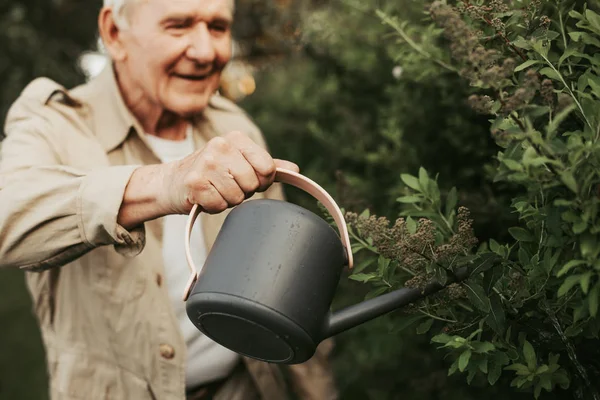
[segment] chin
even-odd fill
[[[203,96],[197,96],[186,101],[180,101],[182,100],[172,102],[165,107],[173,112],[178,115],[185,117],[190,117],[202,113],[207,107],[211,96],[201,95]]]

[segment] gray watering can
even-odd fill
[[[352,268],[353,260],[347,226],[342,213],[332,197],[315,182],[297,173],[277,168],[275,181],[294,186],[312,195],[326,207],[336,222],[340,235],[324,220],[315,214],[297,205],[283,201],[264,199],[247,201],[234,208],[227,217],[202,268],[197,269],[191,257],[190,238],[193,225],[200,212],[198,205],[191,210],[186,229],[186,256],[192,273],[184,295],[188,317],[199,330],[214,341],[231,350],[245,356],[273,363],[292,364],[304,362],[312,357],[318,344],[323,340],[409,303],[423,296],[418,289],[402,289],[332,313],[330,306],[344,266]]]

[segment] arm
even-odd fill
[[[144,246],[144,222],[169,214],[188,213],[193,204],[199,203],[205,212],[216,213],[238,204],[253,192],[266,190],[272,183],[276,164],[297,169],[293,164],[274,160],[263,150],[244,135],[237,133],[214,139],[202,149],[182,161],[163,165],[106,167],[89,171],[83,171],[61,165],[60,155],[50,134],[54,128],[41,117],[23,118],[6,126],[7,140],[2,144],[0,174],[0,267],[18,267],[31,270],[43,270],[67,264],[97,247],[105,245],[114,245],[117,251],[132,256],[139,254]]]
[[[101,245],[114,245],[117,250],[125,254],[132,255],[140,252],[144,243],[143,227],[130,231],[117,224],[115,216],[121,203],[126,184],[136,167],[132,166],[102,168],[94,171],[85,171],[61,165],[59,151],[48,135],[53,130],[47,119],[39,117],[26,117],[11,119],[10,114],[6,130],[7,137],[2,144],[0,160],[0,267],[18,267],[30,270],[42,270],[66,264]]]

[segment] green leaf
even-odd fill
[[[490,365],[490,366],[488,374],[488,383],[493,386],[498,380],[500,378],[502,371],[502,365],[498,363],[494,362]]]
[[[522,171],[524,170],[523,165],[516,161],[511,159],[503,159],[502,161],[510,170],[515,171]]]
[[[498,255],[491,253],[485,253],[478,257],[478,258],[474,263],[472,267],[471,276],[475,276],[478,274],[485,272],[495,266],[497,259],[498,261]],[[495,243],[491,238],[490,247],[493,247],[492,241]],[[498,244],[496,243],[497,248],[500,248]]]
[[[539,382],[535,385],[534,390],[534,398],[537,399],[538,399],[541,393],[541,388],[542,390],[541,384]]]
[[[475,342],[471,343],[471,345],[473,347],[473,351],[476,353],[483,354],[488,353],[495,350],[495,346],[492,343],[488,342]]]
[[[534,241],[534,237],[526,230],[522,228],[518,227],[511,227],[513,228],[509,228],[509,232],[514,239],[521,242],[532,242]]]
[[[468,297],[473,305],[480,310],[486,313],[490,311],[490,303],[488,298],[483,288],[479,285],[475,283],[469,282],[465,282],[464,285],[467,290]]]
[[[486,374],[489,372],[488,367],[488,360],[487,358],[483,358],[478,361],[478,366],[481,372],[485,374]]]
[[[515,371],[517,375],[525,376],[531,374],[531,372],[527,366],[523,364],[518,363],[514,363],[509,366],[504,368],[504,370],[511,371],[509,370]]]
[[[468,364],[471,357],[471,350],[466,350],[460,355],[458,365],[460,372],[464,372],[464,371]]]
[[[549,392],[552,391],[552,387],[551,380],[550,376],[546,375],[542,375],[544,376],[540,376],[540,386]]]
[[[418,326],[416,331],[418,335],[419,334],[424,334],[427,332],[428,332],[432,325],[434,320],[432,319],[428,319],[428,320],[422,323]]]
[[[411,175],[407,174],[401,174],[401,180],[410,188],[419,192],[422,192],[423,190],[421,187],[417,178]]]
[[[496,293],[492,293],[489,299],[490,303],[490,311],[486,319],[486,323],[493,329],[495,333],[502,337],[506,328],[506,318],[505,313],[500,296]]]
[[[378,265],[377,272],[379,276],[384,276],[391,262],[391,260],[384,257],[380,255],[378,259]]]
[[[554,134],[565,119],[569,116],[572,111],[576,109],[576,104],[571,104],[563,110],[556,115],[550,122],[547,127],[547,136],[553,136]]]
[[[449,369],[448,374],[448,376],[450,376],[454,374],[457,371],[458,367],[458,359],[456,359],[453,363]]]
[[[588,258],[596,258],[599,249],[597,243],[596,236],[591,234],[581,235],[580,242],[580,250],[583,257]]]
[[[472,381],[472,380],[476,374],[477,373],[477,369],[475,368],[473,368],[468,371],[467,382],[470,385]]]
[[[583,265],[587,263],[585,260],[571,260],[565,264],[557,274],[557,277],[561,277],[572,269],[580,265]]]
[[[593,92],[596,97],[600,98],[600,84],[596,83],[594,80],[590,79],[588,79],[588,83],[590,87],[591,87]]]
[[[523,38],[524,37],[519,36],[516,40],[512,41],[512,44],[516,47],[528,50],[532,48],[531,43]]]
[[[576,41],[577,42],[581,41],[585,44],[588,45],[592,45],[600,48],[600,40],[588,33],[584,32],[570,32],[569,34],[572,40]]]
[[[533,50],[544,57],[545,58],[549,57],[548,56],[549,47],[550,43],[548,41],[536,40],[532,40],[531,43]]]
[[[502,265],[496,265],[495,267],[488,270],[484,273],[483,282],[483,287],[487,295],[491,294],[494,286],[499,279],[503,276],[504,272]]]
[[[445,213],[447,217],[450,216],[451,212],[454,210],[457,205],[458,199],[457,191],[456,187],[453,187],[448,194],[446,200],[446,210],[445,208],[446,213]]]
[[[584,294],[587,294],[589,290],[590,281],[592,274],[592,272],[591,271],[582,275],[580,282],[580,285],[582,290]]]
[[[524,248],[525,247],[520,247],[517,254],[518,254],[518,259],[522,267],[527,267],[530,263],[531,256],[530,258],[530,256]]]
[[[561,369],[561,370],[557,371],[553,376],[553,380],[557,383],[558,383],[561,388],[565,390],[569,388],[570,384],[570,381],[565,371]]]
[[[399,203],[410,204],[421,202],[423,199],[423,197],[415,195],[411,195],[413,196],[405,196],[397,198],[397,200]]]
[[[600,293],[600,287],[598,282],[592,289],[589,294],[588,297],[589,308],[590,316],[595,317],[596,317],[598,310],[599,301]]]
[[[413,234],[415,234],[417,229],[417,223],[410,217],[409,216],[406,220],[406,224],[408,233],[412,235]]]
[[[523,352],[529,371],[534,371],[537,367],[537,360],[535,352],[532,345],[526,340],[525,339],[523,346]]]
[[[560,287],[558,291],[558,297],[562,297],[564,295],[574,286],[579,283],[580,279],[581,279],[581,275],[573,275],[568,277],[567,277],[563,283]]]
[[[497,254],[499,253],[500,246],[496,240],[492,239],[491,238],[489,242],[490,250],[493,252]]]
[[[445,344],[452,340],[452,337],[444,333],[434,336],[431,340],[431,342],[436,343]]]
[[[589,9],[588,8],[585,12],[585,16],[591,27],[594,32],[600,35],[600,15],[597,14],[593,11]]]
[[[539,73],[548,77],[552,79],[557,81],[561,81],[561,78],[559,74],[552,68],[548,67],[543,67],[539,72]]]
[[[561,179],[564,184],[572,191],[575,193],[578,193],[578,186],[572,172],[568,171],[563,171],[561,174]]]
[[[363,274],[365,273],[360,273],[356,274],[349,275],[349,279],[365,283],[377,278],[377,274],[375,273]]]
[[[419,172],[419,182],[420,186],[424,192],[428,192],[429,188],[429,184],[430,180],[427,171],[422,167],[420,167]]]
[[[527,60],[515,68],[514,72],[518,72],[523,70],[533,65],[539,64],[543,62],[539,60]]]

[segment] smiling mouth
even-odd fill
[[[173,74],[177,77],[188,80],[195,81],[201,81],[205,80],[211,76],[212,74],[212,72],[210,73],[199,75],[191,75],[177,74]]]

